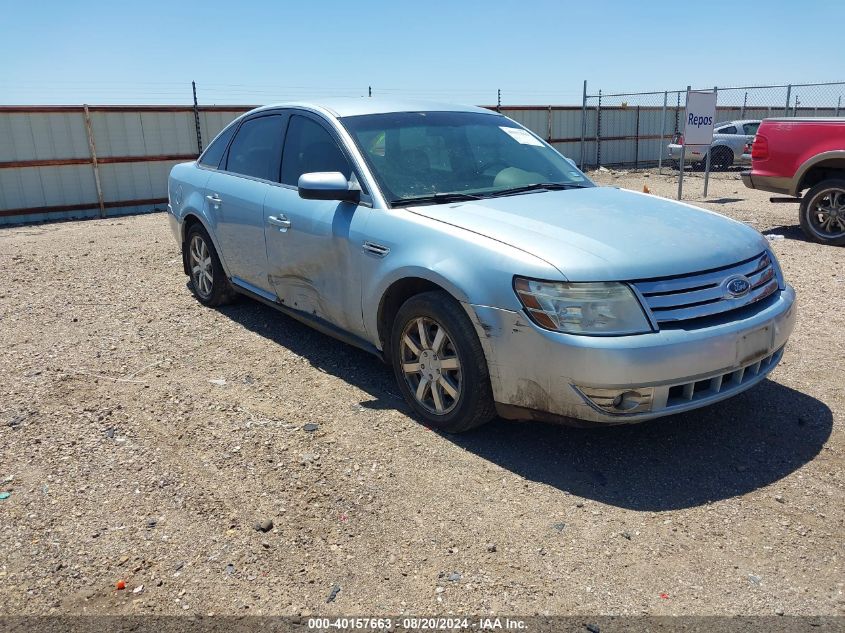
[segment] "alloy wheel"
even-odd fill
[[[211,295],[213,287],[213,270],[211,254],[204,238],[200,235],[194,235],[191,240],[189,248],[189,261],[191,273],[191,277],[195,290],[199,293],[201,297],[206,298]]]
[[[837,188],[821,190],[810,202],[808,206],[808,219],[811,230],[824,240],[836,239],[845,236],[845,189]]]
[[[456,407],[460,399],[463,385],[460,359],[456,348],[450,335],[442,325],[433,319],[426,317],[418,317],[410,320],[404,329],[400,342],[400,358],[402,373],[407,384],[416,401],[428,411],[436,415],[446,415]]]

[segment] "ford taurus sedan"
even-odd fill
[[[240,292],[380,357],[391,365],[401,392],[415,414],[428,424],[451,433],[471,429],[495,417],[601,424],[629,423],[681,412],[726,399],[762,381],[780,361],[795,318],[794,295],[765,239],[752,228],[711,212],[653,196],[596,185],[540,137],[498,113],[474,107],[365,99],[266,106],[246,113],[223,130],[196,161],[175,166],[169,178],[169,217],[195,297],[206,306],[218,306]]]

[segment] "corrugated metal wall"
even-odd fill
[[[174,164],[197,157],[196,126],[191,106],[94,106],[89,108],[91,131],[97,156],[104,209],[101,213],[83,105],[30,107],[0,106],[0,224],[135,213],[165,208],[168,173]],[[674,132],[676,119],[682,123],[684,112],[670,104],[664,118],[662,107],[596,106],[588,105],[583,116],[581,106],[506,106],[500,111],[535,132],[567,156],[584,165],[654,165]],[[199,107],[200,132],[206,145],[229,121],[250,108],[246,106]],[[740,107],[717,107],[717,121],[782,115],[783,107],[747,107],[742,118]],[[836,109],[798,108],[793,114],[799,116],[835,116]]]
[[[197,140],[193,108],[184,106],[89,107],[91,130],[97,157],[104,213],[101,211],[83,106],[0,107],[0,224],[124,214],[148,211],[166,206],[167,176],[173,164],[197,157]],[[207,143],[230,121],[248,108],[236,106],[199,108],[199,115],[202,137]]]

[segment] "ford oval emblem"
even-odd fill
[[[731,297],[736,298],[744,296],[750,291],[751,287],[750,283],[746,277],[742,276],[735,276],[737,277],[732,277],[726,280],[725,285],[727,291]]]

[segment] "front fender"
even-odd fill
[[[382,258],[363,253],[362,288],[362,308],[364,325],[369,341],[381,349],[378,331],[379,308],[387,290],[397,281],[407,278],[419,278],[430,282],[442,288],[463,304],[487,305],[516,311],[522,309],[512,287],[514,275],[548,279],[561,279],[561,273],[549,263],[533,255],[495,240],[440,221],[398,209],[381,212],[367,224],[368,240],[389,247],[390,253]]]

